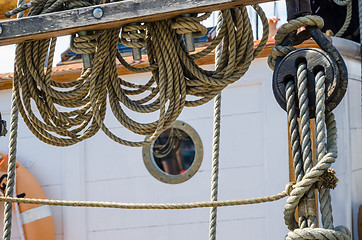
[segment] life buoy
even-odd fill
[[[20,213],[20,220],[24,234],[25,240],[54,240],[55,237],[53,217],[51,216],[50,207],[45,205],[24,204],[20,203],[18,208]],[[38,182],[36,180],[20,163],[16,162],[16,194],[18,197],[35,198],[45,199],[46,197]],[[0,191],[5,194],[7,179],[8,155],[0,153],[1,158],[0,167]]]

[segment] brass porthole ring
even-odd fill
[[[201,165],[203,157],[203,146],[199,135],[191,126],[184,122],[180,121],[175,121],[172,125],[161,134],[152,144],[143,147],[143,160],[146,167],[153,177],[164,183],[173,184],[183,183],[195,175]]]

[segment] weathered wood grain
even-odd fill
[[[275,0],[125,0],[125,1],[69,10],[30,17],[0,22],[2,30],[2,34],[0,34],[0,46],[35,40],[67,35],[75,33],[81,30],[94,30],[116,28],[131,22],[148,22],[171,18],[178,15],[186,13],[212,11],[230,8],[243,5],[247,5],[271,1]],[[103,11],[103,17],[97,20],[92,14],[95,8],[101,8]]]

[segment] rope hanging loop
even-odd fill
[[[275,46],[269,55],[268,62],[269,67],[274,70],[273,83],[273,89],[276,100],[283,109],[286,110],[285,86],[287,81],[283,77],[287,77],[280,68],[289,69],[289,74],[294,68],[294,73],[288,75],[296,76],[297,72],[296,67],[303,58],[314,67],[309,69],[308,74],[310,79],[314,79],[313,75],[322,67],[328,72],[333,72],[333,76],[329,75],[327,85],[326,108],[327,112],[332,111],[340,102],[345,94],[348,83],[348,78],[347,69],[343,59],[338,51],[324,35],[320,29],[325,25],[322,17],[311,15],[296,18],[291,20],[279,29],[275,38]],[[313,54],[302,51],[312,51],[307,49],[297,51],[295,47],[311,37],[314,39],[322,50],[312,50]],[[294,59],[295,65],[282,66],[288,59]],[[311,110],[315,109],[314,101],[311,101]],[[315,99],[313,91],[311,90],[311,100]],[[305,31],[297,32],[301,27],[305,27]],[[310,81],[310,90],[312,88],[313,80]],[[296,51],[295,54],[291,52]],[[310,116],[313,118],[314,114]]]
[[[337,64],[331,59],[327,53],[319,49],[307,47],[309,48],[302,48],[292,51],[283,58],[275,69],[273,75],[273,93],[279,104],[285,111],[287,106],[286,93],[286,84],[289,80],[294,81],[295,86],[298,88],[297,78],[298,74],[297,66],[302,62],[306,63],[306,68],[308,91],[309,104],[310,118],[315,118],[315,111],[316,105],[315,103],[316,95],[314,90],[315,86],[315,76],[319,70],[323,70],[325,72],[326,80],[326,106],[327,111],[331,111],[329,103],[331,101],[331,97],[337,90],[335,87],[340,76]],[[297,106],[297,112],[299,112],[299,108]]]

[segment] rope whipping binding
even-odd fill
[[[315,74],[316,114],[316,148],[317,162],[314,167],[311,158],[312,149],[311,149],[308,98],[307,83],[307,63],[302,61],[298,65],[296,74],[297,78],[296,85],[293,79],[286,82],[286,90],[287,112],[291,146],[296,183],[295,183],[285,206],[284,216],[285,222],[290,231],[286,237],[287,240],[298,239],[333,239],[344,240],[351,239],[351,233],[348,228],[342,226],[334,227],[333,222],[330,191],[329,187],[334,188],[336,181],[335,175],[326,177],[327,174],[331,175],[330,165],[335,162],[337,158],[337,129],[335,120],[332,112],[325,113],[325,103],[326,95],[324,70],[320,70]],[[300,27],[309,26],[317,26],[320,30],[323,26],[323,19],[317,16],[308,15],[291,20],[280,28],[275,37],[276,45],[273,49],[268,59],[269,66],[274,70],[275,65],[278,57],[283,57],[296,49],[291,46],[281,46],[282,43],[289,34],[297,31]],[[321,217],[323,228],[317,228],[317,211],[315,202],[314,189],[316,185],[319,193],[319,200],[321,212]],[[328,179],[329,183],[320,182],[321,179]],[[295,218],[297,208],[298,222]],[[300,118],[300,127],[297,119]],[[297,109],[297,104],[299,108],[299,115]]]
[[[56,42],[55,38],[19,44],[15,61],[14,78],[14,90],[18,96],[16,100],[20,113],[31,132],[43,142],[57,146],[68,146],[93,136],[100,129],[113,140],[127,146],[140,147],[151,143],[176,120],[184,107],[195,107],[210,101],[224,88],[242,77],[248,69],[252,60],[259,55],[266,43],[268,36],[268,23],[265,14],[258,5],[253,5],[263,22],[263,38],[258,46],[254,47],[250,21],[245,6],[222,11],[223,24],[218,34],[211,44],[200,52],[191,54],[187,52],[181,35],[191,31],[197,34],[206,34],[206,28],[199,23],[209,17],[211,13],[205,13],[200,15],[180,16],[174,19],[158,21],[152,23],[140,23],[123,26],[119,38],[120,29],[114,29],[92,32],[85,36],[72,36],[71,46],[74,51],[92,56],[92,67],[83,70],[81,76],[74,81],[65,83],[56,82],[51,79],[53,55]],[[61,0],[35,0],[29,4],[11,11],[8,16],[31,7],[28,16],[93,4],[86,1],[74,1],[60,4]],[[127,63],[118,51],[116,46],[120,42],[128,46],[140,48],[145,45],[150,66],[142,68],[134,67]],[[137,135],[151,136],[145,140],[141,141],[126,140],[118,136],[105,126],[107,100],[113,115],[120,124]],[[219,67],[214,71],[203,70],[194,61],[210,53],[222,40],[225,46],[221,54]],[[117,75],[116,58],[129,70],[140,73],[151,72],[153,76],[144,84],[126,81]],[[127,111],[138,113],[159,113],[159,118],[148,123],[139,122],[127,115]],[[40,114],[34,114],[37,109]]]

